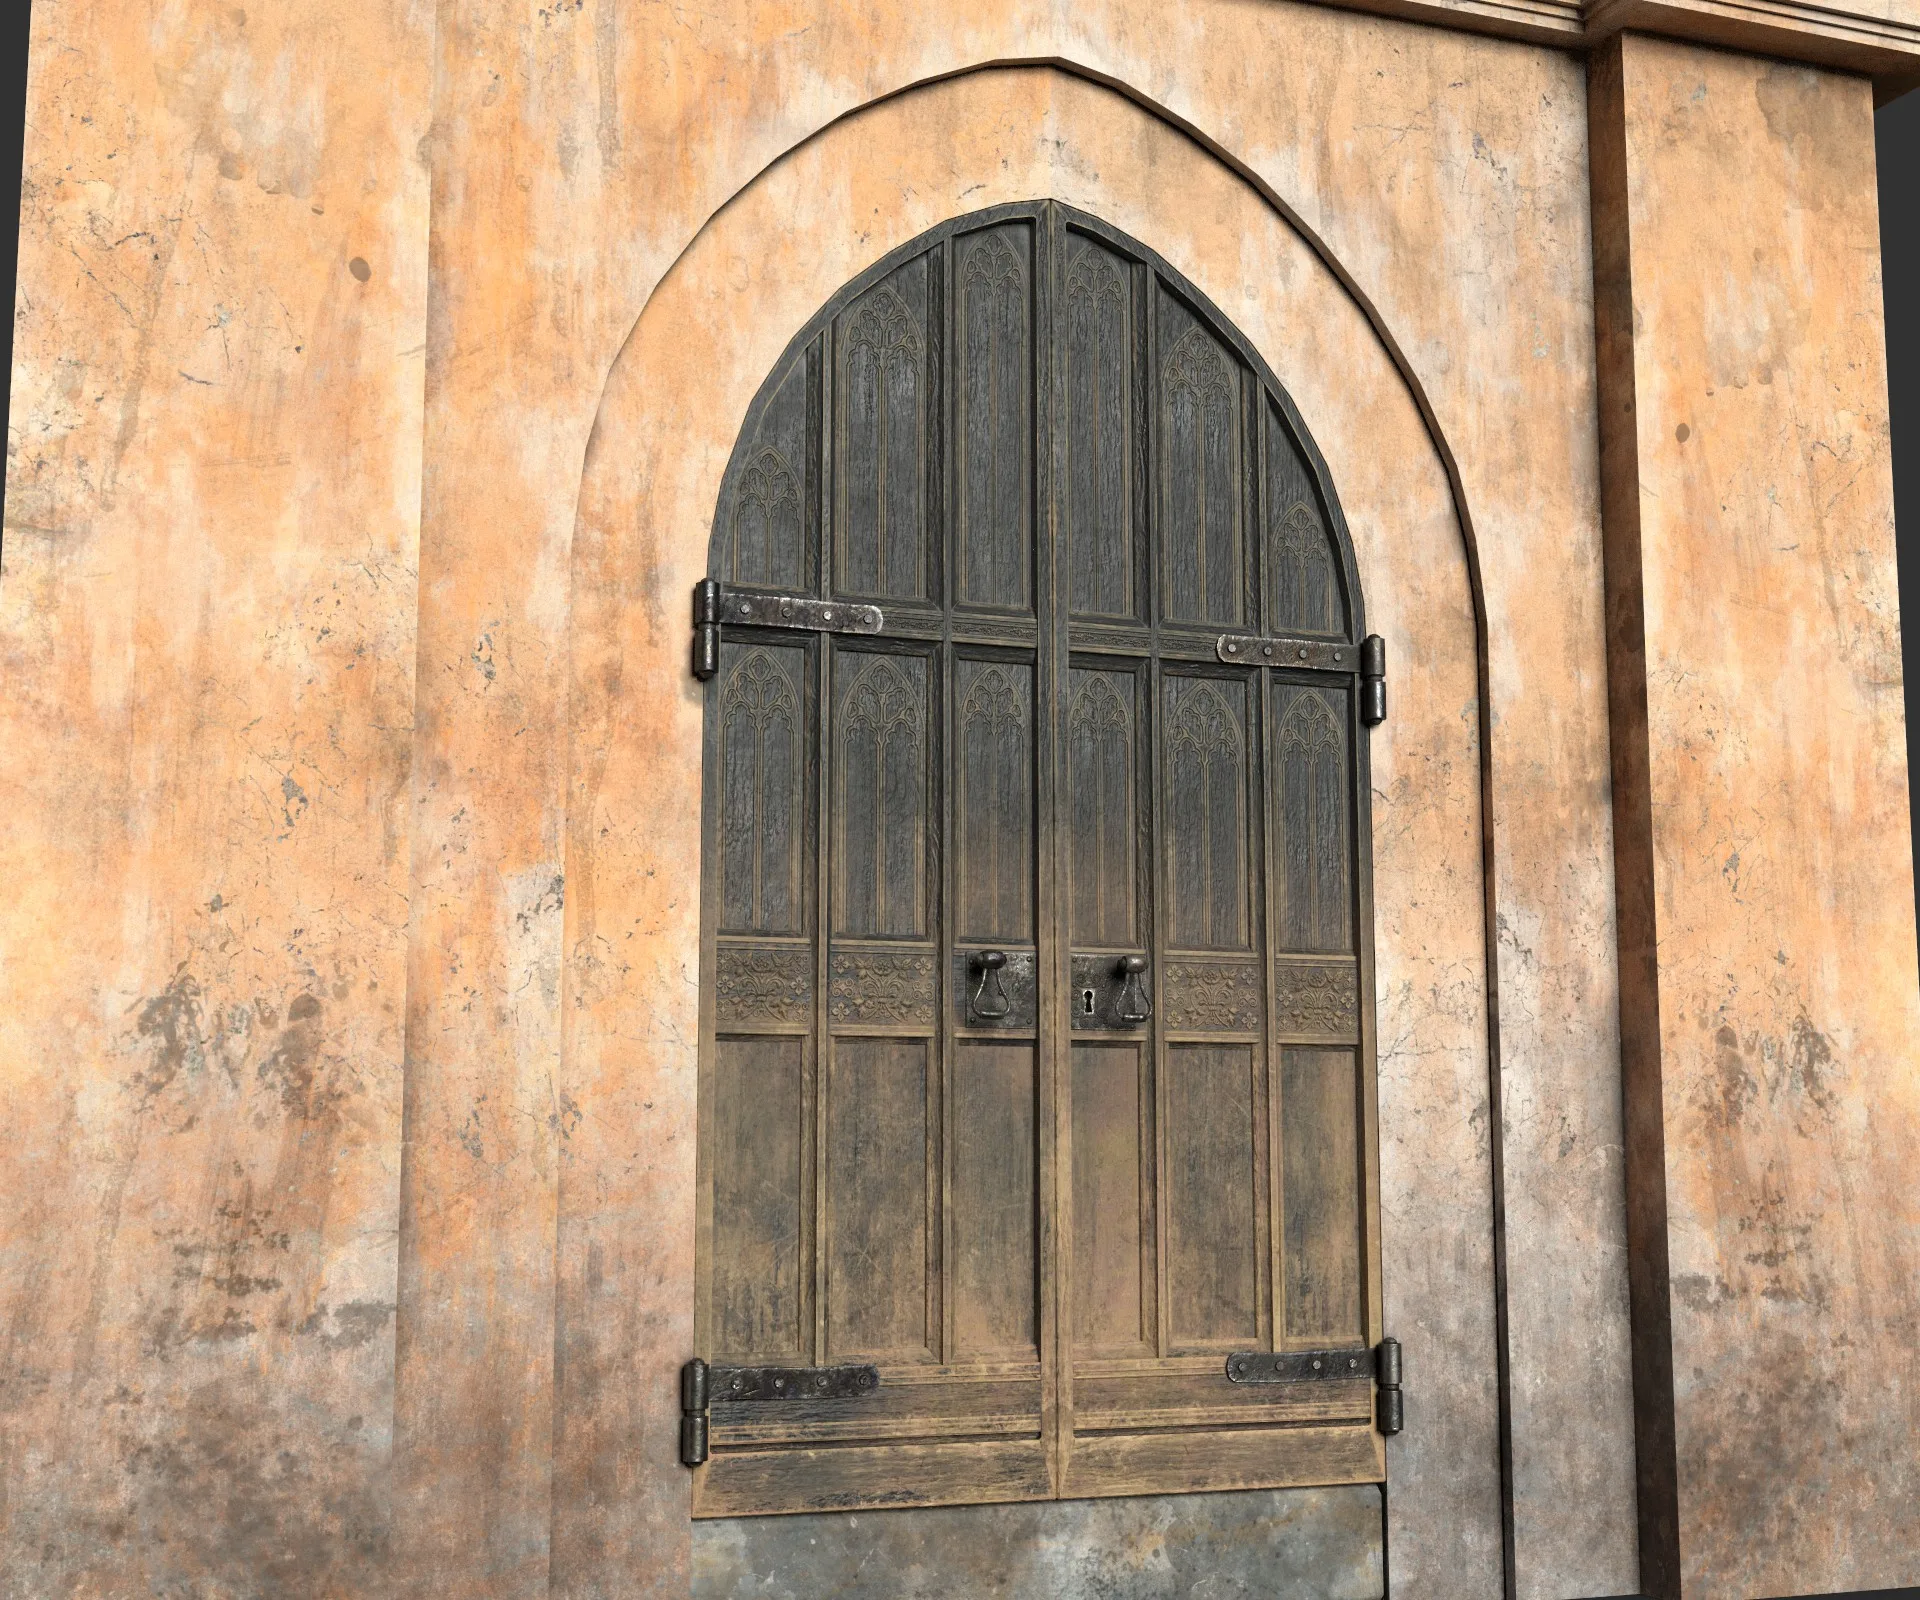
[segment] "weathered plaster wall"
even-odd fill
[[[7,1110],[0,1122],[0,1594],[377,1593],[387,1554],[407,900],[407,790],[424,367],[430,18],[419,6],[153,7],[46,0],[34,7],[0,614],[0,881],[0,1076]]]
[[[686,613],[669,601],[707,573],[711,511],[747,405],[792,337],[845,280],[947,217],[1042,193],[1091,211],[1165,254],[1260,348],[1312,424],[1351,527],[1370,626],[1397,640],[1392,724],[1372,736],[1375,900],[1394,908],[1377,933],[1386,1319],[1419,1372],[1419,1423],[1390,1444],[1389,1555],[1397,1592],[1437,1597],[1489,1595],[1501,1584],[1482,855],[1480,847],[1476,641],[1464,546],[1443,464],[1405,382],[1339,281],[1254,189],[1191,140],[1112,90],[1046,67],[969,74],[894,98],[834,125],[737,196],[666,276],[616,365],[591,446],[576,545],[574,755],[567,932],[579,974],[562,1091],[589,1111],[569,1141],[561,1191],[562,1333],[570,1359],[556,1407],[586,1424],[589,1447],[556,1463],[556,1566],[585,1593],[613,1567],[652,1563],[651,1595],[684,1593],[689,1546],[687,1475],[677,1466],[677,1367],[690,1347],[699,906],[696,880],[702,696],[686,673]],[[961,1596],[994,1553],[957,1537],[950,1595]],[[583,1517],[570,1471],[623,1473]],[[565,1386],[578,1369],[589,1404]]]
[[[1644,1456],[1649,1594],[1724,1597],[1869,1589],[1920,1582],[1920,1394],[1912,1343],[1920,1315],[1920,1086],[1913,1055],[1920,1034],[1870,92],[1862,80],[1631,37],[1596,68],[1596,192],[1612,245],[1600,258],[1607,399],[1609,628],[1622,695],[1617,702],[1623,976],[1634,1174],[1636,1387],[1654,1426]]]
[[[11,1456],[52,1477],[10,1474],[9,1549],[42,1549],[42,1527],[117,1527],[166,1474],[194,1491],[193,1537],[160,1556],[88,1537],[47,1560],[241,1572],[267,1548],[310,1548],[316,1572],[366,1570],[393,1531],[400,1565],[437,1593],[587,1592],[645,1548],[620,1437],[596,1387],[631,1383],[582,1305],[668,1303],[680,1258],[630,1259],[642,1217],[667,1206],[624,1100],[633,1056],[684,1044],[644,1032],[602,1060],[565,1037],[655,922],[570,947],[561,920],[590,913],[591,882],[562,882],[564,829],[598,779],[566,788],[569,580],[583,460],[609,371],[665,271],[734,194],[834,119],[917,81],[999,60],[1060,59],[1189,126],[1323,241],[1398,348],[1451,453],[1486,589],[1500,1109],[1465,1100],[1436,1126],[1468,1142],[1504,1130],[1518,1588],[1529,1598],[1620,1593],[1633,1587],[1595,468],[1583,82],[1573,57],[1277,1],[987,3],[959,13],[812,3],[683,9],[465,1],[348,16],[318,2],[264,19],[187,0],[156,18],[110,8],[38,7],[5,574],[8,857],[25,894],[4,913],[7,1187],[39,1199],[5,1234]],[[306,1117],[275,1076],[310,1048],[336,1122]],[[152,1326],[224,1328],[232,1288],[253,1335],[154,1342]],[[679,637],[685,584],[649,591],[650,626]],[[680,950],[636,958],[657,986],[684,981]],[[177,1112],[138,1109],[157,1063]],[[282,1442],[340,1438],[341,1446],[283,1463]],[[862,201],[877,218],[907,199],[875,188]],[[404,1161],[394,1075],[407,1052]],[[197,1272],[175,1246],[239,1263]],[[1437,1282],[1479,1269],[1466,1258],[1433,1264]],[[123,266],[149,233],[163,260]],[[388,1507],[387,1418],[399,1468]]]

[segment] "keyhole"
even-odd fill
[[[1082,990],[1082,1007],[1083,1015],[1090,1016],[1094,1015],[1095,1007],[1095,991],[1090,988]]]

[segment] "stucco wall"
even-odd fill
[[[0,1594],[367,1592],[387,1566],[409,882],[409,802],[427,282],[430,15],[415,9],[68,6],[34,6],[0,613],[0,1084],[0,1330]]]
[[[609,735],[612,706],[691,751],[698,711],[683,674],[686,591],[731,433],[724,425],[794,326],[910,222],[986,202],[902,190],[897,157],[1074,195],[1171,256],[1255,336],[1319,434],[1399,439],[1424,542],[1400,547],[1379,518],[1367,589],[1393,653],[1395,718],[1375,747],[1378,814],[1446,815],[1445,904],[1490,890],[1382,988],[1383,1125],[1397,1093],[1405,1195],[1456,1184],[1457,1216],[1388,1216],[1414,1420],[1394,1470],[1454,1439],[1464,1557],[1423,1533],[1419,1498],[1388,1497],[1418,1594],[1485,1593],[1487,1449],[1499,1452],[1492,1283],[1505,1279],[1515,1586],[1529,1600],[1631,1593],[1636,1583],[1584,63],[1571,54],[1274,0],[990,0],[954,13],[820,1],[683,8],[466,1],[257,9],[36,4],[0,626],[0,856],[11,891],[0,911],[0,1187],[24,1200],[0,1226],[3,1592],[623,1593],[687,1539],[663,1466],[671,1393],[632,1353],[673,1347],[684,1308],[689,1156],[669,1134],[690,1103],[691,862],[623,880],[591,832],[610,795],[684,809],[690,768],[621,775],[651,749]],[[743,294],[753,322],[711,330],[716,395],[698,418],[620,391],[658,305],[696,323]],[[1816,1032],[1838,1040],[1872,984],[1911,982],[1912,946],[1869,917],[1872,975],[1825,979]],[[1046,110],[982,96],[1005,62],[1050,62]],[[1446,548],[1444,628],[1389,598]],[[1891,838],[1883,725],[1853,827]],[[745,233],[737,216],[811,162],[824,185]],[[1334,467],[1350,511],[1391,481],[1362,451]],[[894,150],[859,143],[875,116],[911,127],[936,104],[956,109]],[[1797,579],[1768,591],[1798,619],[1818,616],[1831,591]],[[769,310],[766,271],[817,255],[820,269]],[[618,525],[675,473],[672,526]],[[1876,369],[1852,365],[1859,415],[1884,417]],[[1897,669],[1835,690],[1898,706]],[[1417,925],[1428,878],[1382,879]],[[1767,146],[1776,165],[1822,143],[1810,125]],[[1326,318],[1296,330],[1275,309],[1312,292]],[[675,809],[616,815],[609,827],[691,826]],[[617,530],[636,559],[582,585]],[[1854,301],[1867,287],[1826,266],[1807,281]],[[1186,186],[1119,183],[1169,160]],[[1411,1332],[1460,1358],[1422,1368]]]
[[[1603,260],[1608,406],[1608,581],[1619,686],[1618,744],[1629,1108],[1635,1146],[1635,1317],[1642,1406],[1666,1418],[1659,1447],[1643,1453],[1651,1555],[1690,1598],[1863,1590],[1920,1582],[1920,1395],[1912,1332],[1920,1323],[1920,1078],[1907,776],[1870,93],[1862,80],[1632,38],[1597,69],[1596,172],[1616,244]],[[1752,1537],[1754,1528],[1798,1527],[1796,1538]]]

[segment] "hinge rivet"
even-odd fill
[[[1298,659],[1305,660],[1308,654],[1307,649],[1303,646],[1297,652]]]
[[[1270,644],[1264,647],[1262,652],[1264,656],[1271,657],[1273,653],[1273,648]]]
[[[753,609],[751,603],[742,600],[739,606],[739,611],[741,616],[751,616]]]

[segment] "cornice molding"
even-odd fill
[[[1874,10],[1847,9],[1792,0],[1598,0],[1585,7],[1576,0],[1333,0],[1351,9],[1562,48],[1586,50],[1626,30],[1861,74],[1873,78],[1878,102],[1920,85],[1920,4],[1905,0]]]

